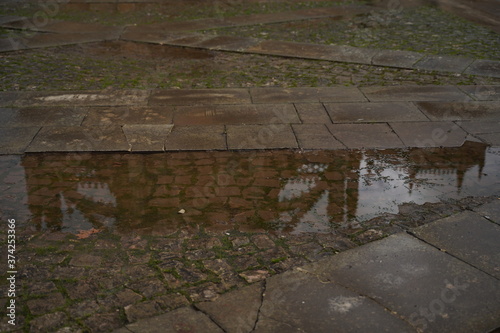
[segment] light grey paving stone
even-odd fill
[[[129,125],[127,124],[123,126],[123,130],[128,142],[131,151],[164,151],[164,144],[173,127],[173,124],[162,124],[158,125],[146,124],[135,124]]]
[[[179,308],[161,315],[146,319],[140,320],[134,323],[126,325],[128,332],[155,333],[159,332],[172,333],[188,332],[199,333],[223,333],[222,329],[212,322],[209,317],[204,314],[189,307]],[[123,328],[122,331],[114,331],[117,332],[123,332]]]
[[[463,145],[468,134],[456,124],[452,122],[442,122],[423,122],[401,123],[390,123],[391,126],[407,147],[459,147]]]
[[[250,95],[247,89],[239,89],[196,89],[178,90],[174,89],[162,90],[154,90],[152,93],[149,101],[150,105],[202,105],[225,104],[240,104],[251,103]]]
[[[319,87],[317,88],[307,87],[301,88],[251,88],[250,91],[253,103],[297,103],[320,102],[364,102],[366,99],[357,87]]]
[[[56,92],[29,92],[22,94],[22,99],[20,95],[13,104],[18,107],[31,106],[99,106],[146,105],[149,94],[149,91],[141,90],[105,90],[103,91],[93,90],[91,91],[78,91]]]
[[[332,281],[370,298],[406,319],[408,323],[423,331],[434,332],[488,332],[497,327],[500,316],[500,281],[469,265],[405,233],[400,233],[339,254],[327,261],[322,261],[303,268],[325,281]]]
[[[196,307],[200,309],[214,321],[226,332],[251,332],[257,320],[259,309],[261,305],[263,288],[261,284],[256,283],[254,284],[223,295],[214,301],[197,303]]]
[[[461,73],[475,60],[470,58],[453,56],[448,56],[428,55],[415,64],[413,68],[424,70],[433,71],[440,71],[457,73]]]
[[[271,124],[267,125],[230,125],[226,126],[227,130],[227,140],[229,149],[273,149],[294,148],[298,148],[297,141],[290,125],[280,124]]]
[[[325,106],[331,118],[334,123],[351,122],[377,122],[400,121],[427,121],[428,119],[413,103],[407,102],[374,102],[370,103],[325,103]]]
[[[325,124],[292,124],[293,129],[298,141],[300,148],[305,149],[343,149],[346,147],[333,137],[327,128]]]
[[[369,298],[347,289],[331,281],[323,281],[312,275],[298,271],[290,271],[267,279],[265,294],[255,332],[390,332],[412,332],[416,331],[410,325]]]
[[[223,150],[227,149],[226,143],[225,130],[223,125],[212,125],[210,126],[174,126],[171,133],[167,137],[165,143],[165,151],[190,150]]]
[[[116,125],[110,125],[106,126],[93,126],[83,127],[79,126],[65,127],[43,127],[26,150],[26,152],[76,152],[109,151],[129,151],[129,146],[121,127]]]
[[[94,107],[88,108],[88,113],[82,124],[83,126],[87,126],[107,124],[116,124],[120,125],[129,124],[171,124],[172,122],[174,111],[174,107],[170,106],[142,107],[130,107]]]
[[[464,73],[467,74],[484,76],[500,78],[500,61],[487,60],[481,59],[477,59],[466,69]]]
[[[489,221],[477,214],[466,210],[465,212],[448,217],[412,230],[419,238],[484,271],[500,280],[500,226]]]
[[[62,107],[29,107],[15,110],[11,118],[0,126],[5,127],[23,127],[46,126],[80,126],[87,112],[86,108]]]
[[[23,98],[24,94],[19,92],[0,92],[0,107],[10,106],[14,104],[17,99],[22,98]]]
[[[331,123],[331,120],[323,104],[321,103],[295,103],[295,107],[299,115],[300,119],[303,123]]]
[[[232,124],[262,124],[285,123],[300,123],[300,120],[295,109],[292,104],[259,104],[255,105],[249,104],[244,104],[240,105],[224,105],[202,106],[181,106],[176,108],[173,121],[177,125],[199,125]]]
[[[490,145],[495,147],[499,147],[500,145],[500,133],[483,133],[481,134],[477,134],[476,136],[484,142]]]
[[[24,153],[27,147],[32,141],[35,136],[39,131],[41,127],[25,127],[23,128],[0,128],[0,136],[3,140],[0,140],[0,154],[20,154]]]
[[[424,54],[415,52],[408,51],[390,50],[379,50],[372,58],[372,64],[375,65],[392,67],[407,68],[411,68],[414,64],[425,56]]]
[[[374,148],[403,148],[404,144],[386,123],[376,123],[374,124],[327,124],[327,126],[334,137],[340,141],[346,146],[351,149]]]
[[[374,86],[370,87],[366,87],[360,88],[361,90],[369,100],[373,102],[380,101],[469,101],[470,97],[454,86],[399,86],[381,87]]]
[[[461,122],[456,122],[459,126],[469,133],[472,134],[496,133],[500,133],[500,121],[459,121]]]
[[[476,100],[481,101],[500,101],[500,86],[490,85],[474,85],[472,86],[458,86],[458,88],[466,93]]]
[[[420,102],[416,103],[419,109],[427,115],[432,120],[464,120],[483,119],[500,120],[500,101],[491,101],[489,102],[468,102],[464,103],[456,102]]]
[[[207,48],[213,50],[238,51],[242,51],[259,43],[260,41],[256,39],[252,38],[241,37],[233,36],[217,36],[207,40],[205,40],[195,45],[198,47]]]
[[[492,202],[481,206],[474,209],[474,211],[486,218],[500,225],[500,198],[497,198]]]
[[[11,118],[16,112],[16,110],[11,108],[0,108],[0,127],[9,127],[8,125],[9,121]]]

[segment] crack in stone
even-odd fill
[[[209,318],[210,321],[212,322],[225,333],[228,333],[218,322],[207,313],[200,308],[197,307],[196,304],[193,304],[192,307],[194,310],[200,312]]]
[[[266,291],[267,289],[267,281],[268,280],[264,279],[262,284],[261,301],[259,307],[257,311],[256,319],[252,329],[249,333],[254,332],[260,319],[261,313],[261,309],[263,305]]]

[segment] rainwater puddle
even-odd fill
[[[68,232],[97,229],[121,232],[135,232],[159,234],[170,234],[186,227],[201,227],[214,232],[237,230],[244,232],[273,231],[284,234],[299,234],[305,232],[325,233],[376,217],[384,213],[397,213],[399,204],[411,202],[418,204],[465,197],[498,195],[500,191],[500,148],[489,148],[481,143],[468,142],[460,148],[395,150],[298,152],[293,151],[205,152],[142,154],[29,154],[22,156],[0,156],[0,206],[2,218],[15,218],[17,222],[35,230],[60,230]]]

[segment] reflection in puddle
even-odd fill
[[[304,153],[293,151],[164,153],[160,154],[30,154],[22,156],[0,156],[0,206],[2,217],[15,218],[21,223],[40,230],[46,229],[76,232],[80,230],[105,229],[127,232],[132,230],[149,233],[170,234],[186,226],[201,226],[212,231],[240,230],[247,231],[273,230],[286,233],[329,232],[336,228],[344,228],[387,212],[397,213],[399,204],[410,202],[420,204],[447,199],[459,199],[467,196],[496,195],[500,192],[500,149],[489,148],[479,143],[468,142],[460,148],[369,151],[329,151]],[[185,214],[179,214],[179,209],[185,209]]]

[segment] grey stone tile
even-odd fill
[[[481,206],[474,209],[474,211],[486,218],[500,225],[500,198],[497,198],[492,202]]]
[[[466,69],[464,73],[467,74],[484,76],[495,77],[500,78],[500,61],[487,60],[481,59],[477,59]]]
[[[295,107],[299,115],[300,119],[303,123],[331,123],[331,120],[323,104],[319,103],[295,103]]]
[[[487,332],[497,327],[500,310],[500,281],[445,253],[407,234],[401,233],[336,255],[333,260],[320,262],[304,269],[319,277],[322,281],[333,281],[351,290],[376,300],[390,311],[396,312],[416,328],[431,332],[463,332],[480,331]]]
[[[83,122],[84,126],[100,125],[105,124],[116,124],[120,125],[129,124],[171,124],[172,122],[174,111],[174,107],[170,106],[159,106],[155,107],[93,107],[88,109],[88,113]]]
[[[372,64],[375,65],[392,67],[407,68],[411,68],[414,64],[426,55],[420,53],[408,51],[390,50],[379,50],[372,58]]]
[[[126,151],[130,149],[121,127],[116,125],[110,125],[108,126],[93,126],[83,127],[79,126],[67,127],[44,127],[41,130],[26,150],[28,152],[74,152],[97,151]]]
[[[278,124],[271,124],[267,125],[227,125],[227,133],[228,149],[269,149],[292,148],[298,148],[297,142],[290,125]]]
[[[496,147],[500,147],[500,133],[484,133],[480,134],[475,135],[484,142],[492,146]]]
[[[0,137],[2,138],[0,142],[0,154],[22,154],[33,139],[40,129],[40,127],[26,127],[22,128],[0,128]]]
[[[390,123],[391,126],[407,147],[457,147],[462,146],[467,136],[466,132],[453,122],[446,122],[423,122],[401,123]]]
[[[420,102],[416,103],[419,108],[423,112],[432,120],[464,120],[483,119],[500,120],[500,102],[493,101],[491,102],[469,102],[465,103],[453,102]]]
[[[227,149],[226,144],[225,130],[223,125],[218,126],[214,125],[210,126],[174,126],[171,133],[167,137],[165,144],[165,151],[188,150],[223,150]]]
[[[471,98],[454,86],[401,86],[379,87],[374,86],[372,87],[367,87],[361,88],[361,90],[369,100],[374,102],[377,101],[469,101]]]
[[[190,332],[222,333],[224,332],[215,324],[210,319],[210,318],[201,312],[189,307],[184,307],[166,313],[161,315],[146,319],[140,320],[126,326],[129,332],[156,333],[161,327],[161,331],[167,333],[177,333],[181,331]]]
[[[500,133],[500,121],[462,121],[460,122],[456,122],[459,126],[469,133],[472,134],[481,134],[488,133],[486,134],[495,133]]]
[[[164,151],[164,144],[167,137],[170,133],[174,125],[168,124],[153,125],[151,124],[134,124],[132,125],[123,125],[123,131],[127,139],[131,151]]]
[[[251,88],[250,91],[254,103],[297,103],[320,102],[364,102],[366,99],[357,87],[320,87],[316,88],[308,87],[303,88]]]
[[[195,45],[198,47],[207,48],[215,50],[238,51],[242,51],[259,43],[260,41],[256,39],[252,38],[241,37],[233,36],[217,36],[207,40],[205,40]]]
[[[56,92],[28,92],[23,94],[21,98],[17,98],[13,104],[20,107],[29,106],[99,106],[146,105],[149,94],[149,91],[141,90],[111,90],[99,91],[78,91]]]
[[[327,128],[325,124],[292,124],[293,129],[298,141],[300,148],[305,149],[342,149],[346,147],[333,137]]]
[[[330,49],[329,52],[319,58],[320,59],[335,61],[351,63],[367,64],[367,65],[371,64],[372,59],[379,51],[375,49],[361,48],[349,46],[341,45],[329,45]]]
[[[211,38],[213,38],[209,35],[191,34],[188,35],[180,36],[177,38],[171,39],[168,43],[169,45],[182,46],[194,46]]]
[[[4,15],[0,16],[0,26],[1,24],[4,28],[5,26],[5,24],[12,22],[18,21],[24,19],[24,17],[8,15]]]
[[[10,127],[7,125],[12,116],[16,113],[16,110],[11,108],[0,108],[0,127]]]
[[[19,92],[0,92],[0,107],[10,106],[14,104],[17,99],[22,98],[24,94]]]
[[[331,118],[334,123],[349,122],[377,122],[400,121],[425,121],[429,119],[412,103],[408,102],[374,102],[370,103],[325,103],[325,106]]]
[[[202,89],[180,90],[170,89],[168,90],[157,90],[153,91],[149,101],[150,105],[201,105],[224,104],[240,104],[251,103],[250,95],[247,89]]]
[[[476,213],[466,211],[423,226],[413,230],[418,237],[446,252],[500,279],[500,226],[487,220]]]
[[[424,70],[433,71],[440,71],[458,73],[462,73],[475,59],[453,56],[448,56],[428,55],[413,66],[413,68]]]
[[[469,95],[476,100],[481,101],[500,101],[500,86],[490,85],[474,85],[472,86],[458,86],[459,89],[465,92]]]
[[[86,108],[58,107],[42,107],[40,108],[32,107],[16,109],[14,113],[10,119],[0,126],[5,127],[22,127],[45,126],[80,126],[87,112]]]
[[[255,332],[363,332],[414,332],[414,328],[369,298],[329,281],[323,281],[314,276],[301,272],[292,271],[269,278],[267,281],[265,294]]]
[[[173,121],[175,125],[189,125],[244,124],[261,124],[284,123],[300,123],[300,120],[295,109],[292,104],[258,104],[256,105],[246,104],[240,105],[224,105],[202,106],[185,106],[177,107],[175,112]]]
[[[39,33],[32,36],[28,38],[24,38],[18,39],[19,45],[23,45],[27,48],[38,48],[60,46],[74,44],[94,42],[117,39],[117,34],[113,32],[99,32],[95,33],[87,33],[83,34],[77,33],[66,33],[62,34],[48,33]]]
[[[26,49],[27,47],[21,38],[17,37],[7,37],[9,38],[4,38],[0,39],[0,52],[7,52]]]
[[[212,302],[202,302],[195,305],[211,318],[226,332],[250,332],[253,330],[258,314],[261,303],[262,295],[262,285],[258,284],[254,284],[240,289],[235,292],[227,293]]]
[[[404,144],[386,123],[378,123],[376,124],[327,124],[328,128],[335,138],[342,142],[348,148],[354,149],[371,148],[403,148]]]

